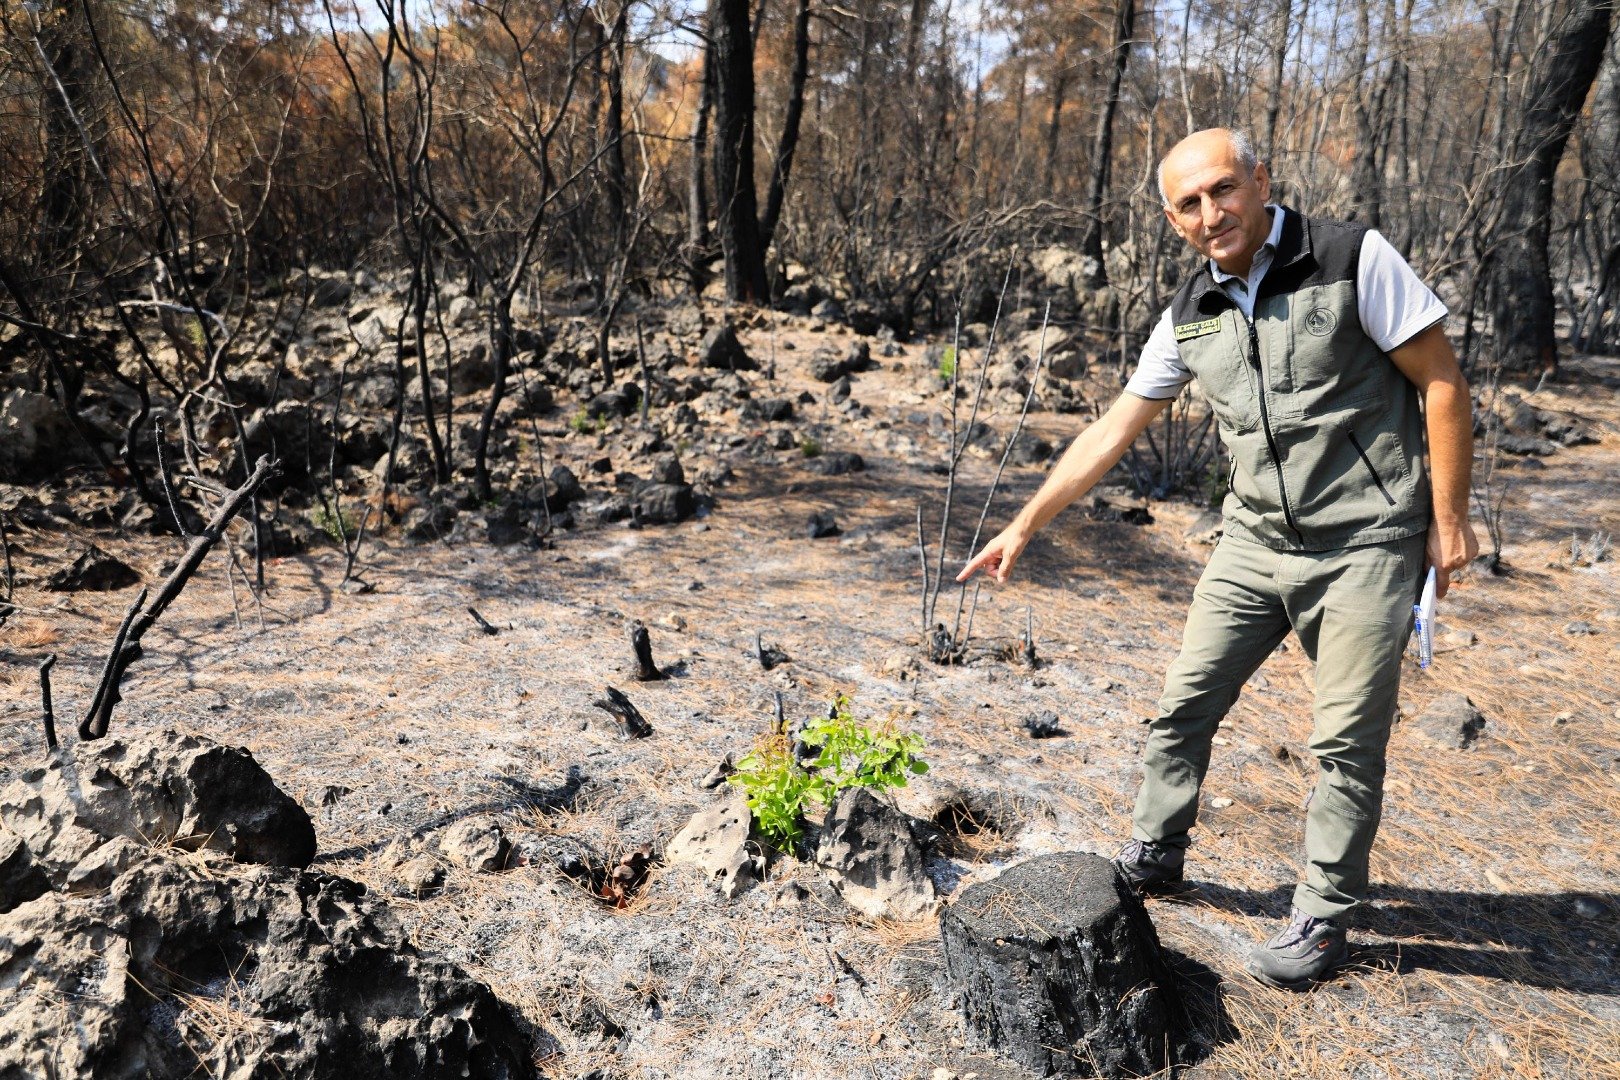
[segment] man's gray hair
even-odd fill
[[[1241,169],[1248,175],[1252,175],[1260,161],[1250,138],[1242,129],[1232,128],[1227,130],[1229,145]],[[1164,205],[1169,208],[1169,201],[1164,181],[1164,158],[1161,158],[1157,171],[1158,188]]]

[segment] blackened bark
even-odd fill
[[[610,226],[621,240],[625,229],[629,198],[623,140],[623,105],[629,0],[621,0],[608,40],[608,91],[604,138],[604,158],[607,175],[607,195]]]
[[[1062,114],[1071,73],[1064,69],[1055,73],[1052,78],[1052,100],[1046,142],[1043,187],[1050,197],[1054,184],[1056,172],[1056,161],[1060,135]]]
[[[715,77],[715,182],[720,240],[724,256],[727,299],[736,302],[761,303],[768,298],[754,182],[753,142],[755,128],[753,54],[748,0],[711,0],[710,21]]]
[[[707,283],[707,253],[709,245],[708,217],[709,209],[705,172],[708,154],[707,149],[709,116],[713,97],[713,49],[705,46],[699,100],[691,137],[691,158],[688,182],[688,264],[689,286],[694,295],[700,294]]]
[[[44,187],[42,206],[49,232],[42,249],[65,255],[76,250],[88,212],[90,151],[84,140],[100,141],[89,125],[97,125],[96,114],[87,99],[93,76],[89,51],[82,46],[86,30],[73,0],[61,0],[46,7],[37,44],[49,68],[40,87],[45,133]]]
[[[1090,283],[1095,289],[1107,286],[1107,279],[1102,242],[1103,228],[1103,206],[1108,186],[1114,123],[1134,32],[1135,0],[1118,0],[1115,15],[1113,66],[1110,77],[1109,91],[1099,118],[1092,151],[1085,231],[1081,244],[1081,252],[1092,260],[1093,277]]]
[[[1511,163],[1500,190],[1501,215],[1491,238],[1486,270],[1489,277],[1491,313],[1502,371],[1523,376],[1556,369],[1555,308],[1548,251],[1555,171],[1600,65],[1612,17],[1612,0],[1572,0],[1541,54],[1544,58],[1526,90]]]
[[[760,226],[760,242],[762,249],[768,249],[773,239],[780,216],[791,171],[799,135],[808,69],[809,33],[809,0],[796,0],[793,47],[793,63],[790,74],[789,91],[781,134],[778,144],[764,214]]]

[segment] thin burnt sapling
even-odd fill
[[[942,627],[935,623],[934,615],[939,593],[943,585],[948,533],[954,502],[957,469],[962,456],[978,427],[978,417],[998,334],[1002,307],[1012,271],[1010,263],[1000,291],[980,372],[977,379],[973,405],[965,431],[958,443],[959,422],[957,404],[960,389],[962,364],[961,339],[962,313],[959,305],[955,322],[950,367],[950,443],[947,458],[947,482],[941,522],[937,563],[931,584],[926,570],[927,554],[919,529],[919,542],[925,567],[922,629],[929,658],[936,663],[949,663],[955,658],[955,648],[947,647],[943,652],[936,646]]]
[[[1051,304],[1049,300],[1043,313],[1040,339],[1035,362],[1029,373],[1029,384],[1017,422],[1007,437],[999,463],[986,497],[968,549],[970,553],[978,550],[980,539],[990,508],[1015,445],[1025,423],[1038,385],[1046,350],[1046,337],[1050,319]],[[966,590],[965,582],[959,590],[956,614],[951,636],[958,648],[964,646],[970,637],[980,589],[985,575],[976,575],[973,602],[968,611],[966,628],[960,633]]]

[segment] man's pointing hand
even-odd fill
[[[981,570],[998,583],[1005,583],[1014,565],[1029,539],[1029,535],[1015,524],[1009,527],[987,543],[975,557],[968,562],[955,580],[965,582]]]

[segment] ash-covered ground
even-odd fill
[[[813,370],[818,347],[843,357],[857,337],[813,320],[765,316],[740,336],[767,371],[724,373],[691,400],[583,423],[566,386],[508,437],[509,484],[562,463],[584,482],[567,526],[545,535],[533,500],[519,514],[473,501],[437,518],[398,506],[365,536],[352,581],[343,550],[311,534],[305,551],[271,558],[261,604],[216,556],[149,635],[113,720],[114,732],[173,726],[246,747],[316,819],[319,868],[386,894],[420,948],[463,964],[534,1027],[540,1069],[551,1076],[986,1077],[1022,1075],[971,1043],[942,978],[936,919],[893,923],[854,914],[812,865],[778,855],[761,883],[728,900],[691,867],[662,865],[662,849],[690,817],[726,796],[699,783],[728,754],[738,759],[770,730],[776,692],[790,718],[819,713],[841,692],[864,721],[922,734],[931,771],[898,796],[901,807],[933,828],[928,871],[944,898],[1038,853],[1114,850],[1127,835],[1138,751],[1208,543],[1198,506],[1153,502],[1145,525],[1130,498],[1070,510],[1031,546],[1012,585],[980,591],[962,664],[926,661],[918,505],[935,575],[950,415],[936,348],[876,342],[840,402]],[[1620,809],[1620,597],[1613,558],[1571,558],[1571,548],[1620,522],[1614,369],[1591,361],[1589,389],[1554,383],[1525,399],[1529,408],[1580,422],[1599,441],[1546,456],[1503,457],[1505,575],[1477,571],[1443,603],[1440,655],[1428,673],[1408,665],[1371,906],[1352,935],[1356,962],[1338,981],[1299,998],[1251,985],[1240,972],[1248,948],[1287,914],[1309,788],[1309,665],[1290,642],[1259,673],[1220,734],[1189,871],[1200,887],[1185,903],[1149,903],[1159,934],[1190,981],[1208,1047],[1188,1076],[1620,1076],[1620,854],[1612,830]],[[13,769],[39,753],[35,664],[56,651],[58,712],[82,708],[133,588],[57,593],[42,587],[92,540],[152,584],[179,553],[179,541],[50,518],[52,502],[82,498],[70,487],[9,490],[17,607],[1,630],[6,764]],[[988,536],[1039,483],[1046,454],[1080,429],[1082,403],[1111,395],[1110,369],[1038,387],[1027,440],[988,515]],[[962,458],[945,573],[959,568],[1026,388],[1013,369],[996,375],[980,416],[989,432]],[[497,823],[515,847],[507,868],[492,874],[440,859],[437,888],[419,888],[434,837],[465,821]],[[604,508],[619,493],[630,503],[668,453],[692,486],[692,517],[658,526]],[[645,843],[655,852],[650,878],[621,909],[579,883]],[[1485,719],[1468,746],[1419,716],[1446,692],[1464,693]],[[635,740],[593,703],[609,684],[627,692],[655,731]],[[627,626],[642,620],[667,681],[635,683]],[[1023,721],[1055,712],[1061,734],[1034,740]],[[789,658],[767,672],[754,654],[757,636]],[[954,623],[959,593],[942,590],[934,620]],[[698,371],[676,355],[661,371],[673,384]],[[1018,638],[1032,619],[1037,663],[1021,661]],[[810,539],[815,514],[831,514],[838,534]],[[860,455],[864,469],[827,468],[840,452]]]

